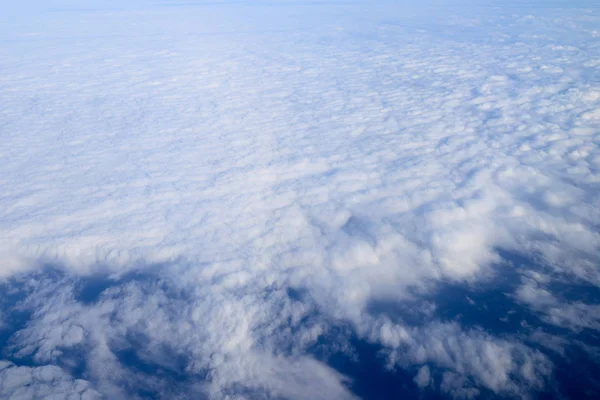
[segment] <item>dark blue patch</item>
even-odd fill
[[[353,351],[349,353],[342,351],[336,351],[325,360],[330,366],[351,379],[349,389],[360,398],[369,400],[390,399],[403,399],[418,398],[419,391],[413,380],[414,375],[402,369],[396,369],[390,370],[386,368],[386,357],[380,346],[372,344],[353,336],[349,341]]]
[[[104,291],[110,287],[119,283],[104,275],[95,275],[97,276],[84,277],[79,280],[75,290],[75,299],[84,304],[89,304],[97,302]]]

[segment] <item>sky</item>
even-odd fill
[[[404,0],[110,1],[30,0],[1,4],[0,44],[0,397],[8,399],[472,399],[476,398],[591,399],[600,397],[600,6],[596,1]]]

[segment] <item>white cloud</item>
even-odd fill
[[[49,365],[45,366],[35,367],[17,366],[8,361],[0,361],[0,397],[13,400],[37,398],[60,399],[83,399],[88,400],[99,399],[103,397],[100,393],[93,389],[89,382],[79,379],[74,379],[58,367]]]
[[[470,378],[474,387],[483,387],[497,393],[515,396],[525,396],[530,388],[543,388],[546,378],[552,370],[552,363],[542,354],[516,341],[509,341],[491,336],[480,330],[464,330],[456,323],[431,323],[422,328],[415,328],[392,324],[383,320],[371,334],[371,338],[394,350],[390,353],[391,361],[402,365],[419,364],[431,362],[438,366],[452,371],[452,376],[458,376],[464,379]],[[418,372],[417,383],[422,386],[425,373]],[[513,378],[518,377],[518,384]]]
[[[585,328],[596,330],[600,330],[600,305],[596,304],[587,304],[581,301],[569,301],[560,299],[534,279],[525,279],[522,286],[521,285],[515,294],[516,299],[526,304],[541,315],[545,321],[554,325],[577,331],[579,331]]]
[[[18,307],[33,313],[28,325],[11,336],[9,351],[15,358],[31,357],[36,367],[6,367],[0,381],[10,397],[22,390],[48,392],[48,380],[61,382],[55,395],[76,392],[69,370],[70,350],[85,353],[91,388],[112,398],[132,396],[122,379],[163,394],[167,385],[216,398],[242,396],[240,390],[264,391],[287,398],[352,398],[346,379],[308,351],[337,324],[350,324],[361,338],[383,346],[391,366],[419,368],[415,382],[458,397],[475,397],[482,388],[503,394],[523,396],[542,387],[552,368],[550,360],[515,335],[497,336],[492,332],[436,319],[435,304],[413,310],[426,322],[418,324],[372,315],[369,305],[377,301],[403,306],[445,283],[467,282],[475,286],[491,279],[501,248],[530,256],[550,270],[543,276],[599,284],[598,261],[600,215],[597,196],[600,90],[595,82],[595,45],[589,37],[599,18],[575,6],[561,11],[548,3],[540,10],[503,3],[501,8],[474,6],[454,8],[442,1],[435,7],[389,4],[250,4],[157,7],[145,2],[93,11],[96,1],[76,9],[64,1],[60,12],[36,11],[36,18],[18,17],[1,26],[0,129],[0,236],[1,278],[14,278],[30,290]],[[561,300],[542,285],[524,280],[514,297],[550,324],[575,330],[598,329],[597,305]],[[151,366],[190,377],[189,390],[167,377],[153,382],[143,372],[130,370],[118,357],[131,346]],[[97,272],[113,274],[111,284],[94,303],[80,302],[78,285]],[[55,281],[36,272],[43,264],[63,264],[68,274]],[[184,358],[183,367],[163,355],[167,352]],[[289,299],[288,288],[299,291],[302,302]],[[39,368],[49,368],[56,378],[42,376]],[[19,379],[30,379],[28,389],[18,388]],[[563,343],[538,333],[545,343]]]
[[[421,388],[428,387],[431,383],[431,377],[429,368],[426,366],[422,366],[418,371],[418,372],[414,379],[416,384]]]

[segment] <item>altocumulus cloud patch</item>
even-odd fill
[[[30,2],[13,8],[0,27],[2,74],[0,78],[0,238],[2,307],[0,313],[0,396],[4,398],[203,398],[212,399],[497,398],[596,398],[600,390],[599,353],[600,302],[599,245],[600,9],[589,1],[517,2],[394,4],[387,2],[228,2],[87,4]]]

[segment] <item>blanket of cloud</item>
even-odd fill
[[[0,22],[0,398],[101,399],[159,398],[178,399],[598,398],[600,385],[600,5],[595,1],[569,0],[537,1],[464,0],[382,1],[107,1],[30,0],[9,5]]]

